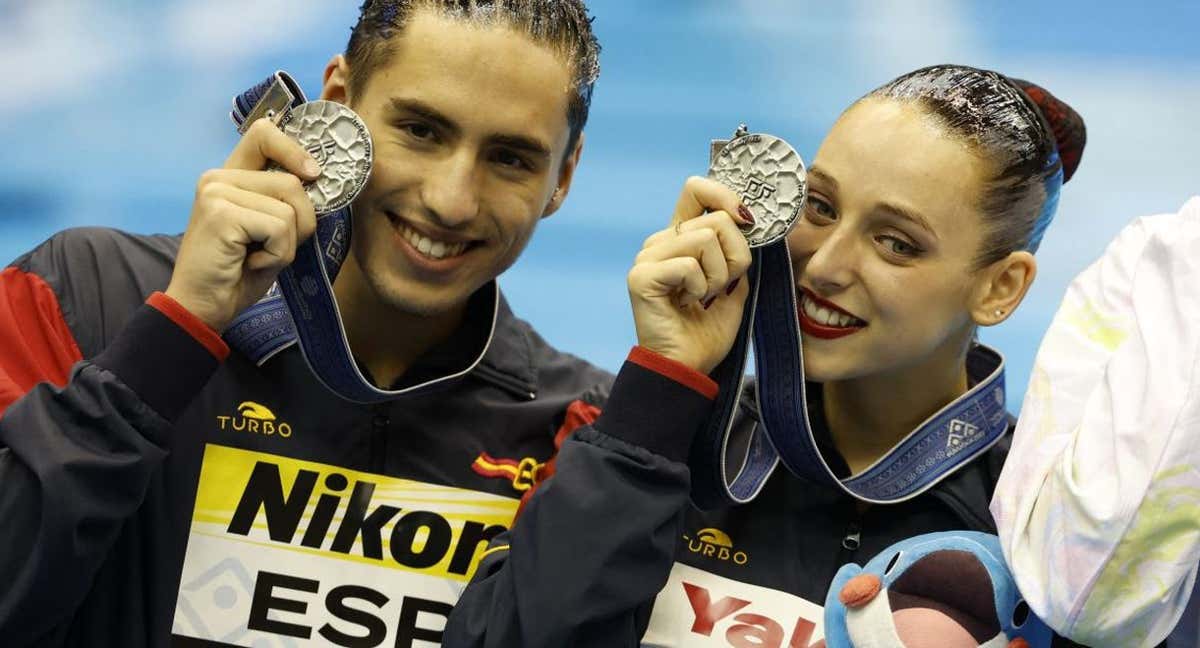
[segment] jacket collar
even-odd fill
[[[464,320],[450,338],[433,348],[418,361],[402,380],[403,386],[417,386],[457,374],[473,376],[499,387],[521,399],[532,400],[538,392],[537,371],[533,361],[534,336],[530,326],[514,316],[496,281],[491,280],[470,297]]]
[[[538,389],[538,372],[534,360],[535,335],[529,324],[514,315],[507,301],[493,279],[492,283],[498,301],[495,320],[489,345],[482,359],[473,372],[474,375],[503,389],[521,398],[531,400],[537,397]]]

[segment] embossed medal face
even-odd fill
[[[299,142],[322,167],[322,173],[318,179],[304,186],[313,204],[315,213],[319,216],[336,211],[350,204],[364,187],[371,171],[373,156],[372,141],[366,126],[359,116],[346,106],[336,102],[320,100],[302,104],[292,109],[282,119],[280,127],[285,134]]]
[[[759,247],[771,244],[786,236],[798,217],[806,198],[807,187],[805,166],[797,152],[784,140],[768,134],[748,134],[731,140],[712,160],[708,175],[741,195],[744,204],[753,214],[757,224],[741,227],[751,247]]]

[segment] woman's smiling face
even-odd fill
[[[836,123],[817,152],[809,176],[809,198],[802,217],[788,237],[795,274],[807,377],[822,382],[888,374],[922,366],[934,359],[960,355],[973,334],[972,301],[982,280],[974,265],[985,236],[978,206],[990,170],[986,161],[961,139],[952,136],[915,102],[870,97],[850,108]]]

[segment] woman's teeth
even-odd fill
[[[833,311],[817,304],[806,295],[802,296],[802,307],[804,312],[809,318],[822,325],[831,327],[844,328],[864,325],[857,318]]]
[[[468,243],[451,243],[434,240],[424,236],[400,221],[397,225],[400,233],[409,243],[423,255],[429,258],[438,260],[461,255],[467,247]]]

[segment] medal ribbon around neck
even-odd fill
[[[223,335],[228,344],[259,365],[293,344],[298,343],[308,366],[321,383],[343,399],[361,403],[377,403],[426,392],[442,383],[465,376],[479,363],[490,344],[492,333],[476,359],[464,370],[399,390],[381,390],[367,380],[354,360],[331,286],[349,250],[351,231],[350,204],[365,185],[372,167],[371,137],[360,117],[344,105],[327,101],[307,102],[297,83],[285,72],[280,71],[235,98],[230,116],[241,134],[259,117],[271,118],[284,132],[298,141],[323,165],[322,176],[305,187],[318,218],[316,233],[297,247],[294,262],[278,274],[276,283],[262,299],[238,315]],[[489,330],[494,332],[499,303],[498,289],[493,281],[484,289],[492,291],[492,324]]]
[[[747,276],[751,290],[732,350],[711,374],[721,388],[708,425],[694,440],[689,459],[692,476],[692,499],[700,508],[710,509],[752,501],[779,463],[800,478],[839,489],[860,500],[872,503],[894,503],[916,497],[994,445],[1008,429],[1002,355],[988,347],[976,344],[967,357],[968,375],[987,375],[970,390],[927,419],[867,470],[840,480],[819,451],[809,414],[795,286],[786,235],[798,218],[807,195],[804,163],[789,144],[771,135],[748,133],[743,125],[731,140],[715,140],[710,149],[710,175],[739,194],[756,219],[754,229],[743,229],[752,248],[753,261]],[[753,429],[736,466],[730,465],[734,421],[752,339],[755,360],[759,422]]]

